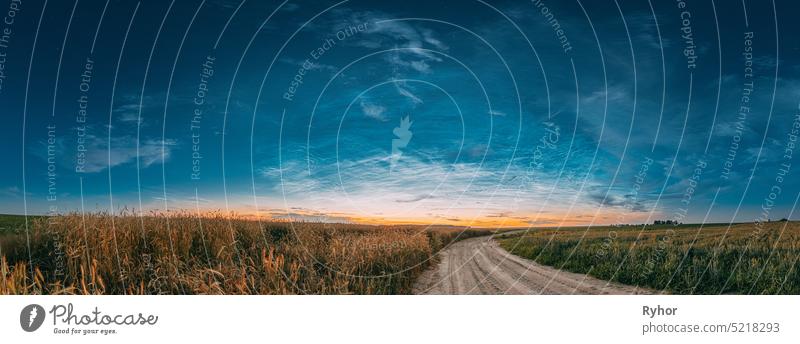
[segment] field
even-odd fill
[[[417,276],[437,260],[434,254],[456,240],[495,233],[491,230],[456,227],[388,226],[284,222],[265,222],[215,215],[199,218],[185,214],[143,216],[95,214],[84,216],[29,217],[30,251],[24,229],[24,217],[0,215],[0,294],[408,294]],[[800,224],[793,222],[773,222],[765,224],[650,226],[545,229],[500,234],[496,237],[503,249],[541,264],[624,284],[677,294],[800,294],[800,275],[796,264],[800,255]]]
[[[6,234],[18,234],[24,232],[25,216],[21,215],[4,215],[0,214],[0,236]],[[31,221],[42,217],[40,216],[29,216],[27,220]]]
[[[400,294],[409,293],[416,276],[431,264],[435,253],[453,240],[491,234],[490,230],[455,227],[389,226],[308,223],[262,222],[215,215],[200,219],[189,215],[153,215],[144,216],[95,214],[86,216],[74,215],[29,218],[30,251],[20,217],[2,216],[1,222],[9,227],[0,233],[0,294]]]
[[[796,222],[772,222],[759,224],[714,225],[702,228],[698,225],[617,227],[573,228],[559,230],[549,229],[538,230],[522,234],[501,234],[498,239],[502,247],[513,253],[540,263],[569,271],[588,274],[606,280],[677,294],[800,294],[800,276],[796,262],[800,256],[800,225]]]

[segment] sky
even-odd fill
[[[259,1],[249,0],[163,1],[6,1],[0,4],[3,28],[0,40],[0,140],[6,166],[0,170],[0,213],[39,214],[74,212],[228,214],[269,219],[357,223],[403,223],[511,227],[645,223],[670,219],[682,223],[739,222],[797,217],[794,211],[800,192],[795,146],[800,128],[800,48],[796,41],[798,4],[792,1],[493,1]]]

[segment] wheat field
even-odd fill
[[[24,232],[0,235],[0,294],[400,294],[409,293],[415,277],[435,260],[435,253],[453,240],[492,233],[488,230],[455,227],[387,226],[285,222],[263,222],[213,214],[200,218],[186,214],[161,215],[153,214],[145,216],[97,214],[87,215],[71,214],[31,219],[28,226],[30,245]]]

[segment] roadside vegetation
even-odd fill
[[[800,256],[800,223],[781,221],[758,224],[715,225],[702,228],[698,225],[618,227],[572,228],[558,230],[546,229],[525,233],[499,235],[498,239],[502,247],[514,254],[531,259],[539,263],[574,272],[585,273],[601,279],[677,294],[800,294],[800,274],[797,263]]]
[[[29,218],[30,249],[24,231],[10,229],[0,235],[0,294],[398,294],[409,293],[416,277],[433,262],[435,253],[454,240],[491,234],[491,230],[456,227],[386,226],[284,222],[261,222],[218,215],[200,218],[185,214],[148,216],[95,214],[83,217],[78,214],[50,217]]]

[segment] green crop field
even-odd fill
[[[21,215],[10,215],[0,214],[0,235],[5,234],[16,234],[24,232],[25,220],[25,216]],[[28,221],[32,221],[34,219],[42,217],[40,216],[28,216]]]
[[[512,253],[535,261],[539,263],[574,272],[585,273],[599,278],[676,294],[800,294],[800,275],[796,264],[800,255],[800,223],[782,221],[759,224],[745,224],[702,226],[696,225],[664,226],[643,226],[554,229],[538,230],[526,233],[505,234],[498,237],[501,246]]]

